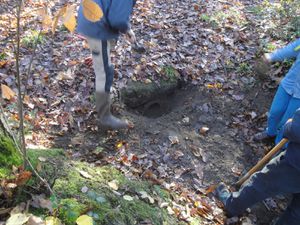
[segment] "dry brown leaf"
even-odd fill
[[[37,15],[39,15],[42,21],[43,27],[48,28],[50,28],[53,22],[51,17],[49,16],[48,12],[47,7],[42,7],[44,8],[39,8],[41,9],[37,10]]]
[[[208,187],[205,191],[205,195],[209,194],[210,193],[211,193],[216,189],[217,185],[212,185]]]
[[[33,215],[31,216],[30,217],[26,225],[45,225],[45,223],[40,217],[34,216]]]
[[[75,15],[75,9],[76,5],[70,5],[72,6],[68,6],[64,15],[63,22],[64,26],[72,33],[74,32],[76,27],[77,23]]]
[[[25,171],[21,173],[17,176],[16,180],[16,184],[19,186],[22,186],[23,185],[31,178],[32,174],[30,171]]]
[[[13,90],[6,85],[2,84],[1,83],[2,98],[9,100],[11,100],[16,94]]]
[[[60,9],[56,16],[54,18],[52,26],[52,34],[54,34],[59,20],[66,12],[67,8],[67,6],[64,6],[64,7]]]

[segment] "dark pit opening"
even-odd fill
[[[166,101],[156,100],[155,100],[148,103],[144,106],[142,111],[141,112],[142,115],[146,117],[153,118],[157,118],[169,113],[171,110],[170,104],[169,106]]]
[[[173,95],[167,95],[167,96],[157,99],[158,98],[152,99],[150,100],[145,103],[144,103],[137,107],[131,107],[127,105],[126,105],[129,110],[129,111],[133,111],[134,113],[145,117],[152,118],[158,118],[171,112],[173,107],[172,108],[175,99]]]
[[[127,87],[121,90],[121,100],[126,106],[127,110],[132,112],[138,115],[150,118],[158,118],[165,115],[170,113],[174,109],[178,102],[178,92],[182,87],[184,83],[177,81],[165,81],[158,85],[155,83],[146,84],[139,82],[133,82],[127,85]]]

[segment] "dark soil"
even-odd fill
[[[151,99],[138,108],[131,108],[117,101],[113,108],[122,109],[120,115],[133,121],[135,125],[134,129],[121,132],[109,132],[104,134],[98,132],[78,133],[73,137],[57,139],[57,145],[67,149],[74,145],[78,151],[75,155],[82,156],[88,161],[96,164],[107,157],[114,155],[115,144],[119,141],[127,142],[129,152],[139,157],[146,156],[143,167],[152,171],[157,178],[165,181],[178,183],[183,186],[195,190],[202,190],[221,181],[230,185],[237,181],[239,177],[251,168],[263,155],[266,149],[264,144],[253,143],[252,136],[257,129],[263,127],[266,119],[264,115],[270,105],[273,93],[266,90],[258,83],[251,88],[234,87],[246,96],[241,100],[237,100],[232,97],[230,90],[214,89],[203,86],[184,85],[183,87],[174,90],[173,94],[162,95],[158,98]],[[254,208],[254,213],[258,218],[257,224],[268,224],[275,216],[276,212],[266,208],[262,203]],[[98,147],[104,148],[100,158],[95,157],[91,152]],[[203,127],[210,128],[207,132],[201,131]],[[251,112],[255,112],[255,119],[250,116]]]

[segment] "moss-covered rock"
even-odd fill
[[[167,225],[186,224],[178,221],[176,217],[169,215],[166,209],[160,208],[158,202],[166,202],[171,201],[169,193],[163,190],[158,186],[152,184],[141,180],[132,180],[127,178],[119,171],[110,166],[95,167],[83,162],[72,161],[64,157],[64,151],[59,149],[51,149],[47,150],[28,150],[28,155],[33,165],[40,168],[40,175],[46,179],[50,184],[54,183],[53,188],[56,196],[50,198],[53,203],[54,213],[65,225],[72,225],[76,223],[76,219],[81,215],[86,214],[92,217],[96,225],[127,225],[138,224],[143,221],[150,221],[155,225]],[[49,216],[49,212],[41,209],[33,209],[33,213],[43,217]],[[34,178],[30,180],[30,186],[41,187],[38,179]],[[149,194],[153,199],[152,201],[141,197],[141,192]],[[113,189],[110,184],[114,182],[117,188]],[[43,193],[45,193],[45,189],[42,189]]]
[[[44,164],[47,164],[47,160],[49,161],[53,160],[56,162],[59,160],[64,160],[65,158],[65,154],[63,149],[57,149],[54,148],[50,149],[28,149],[27,151],[27,155],[33,166],[36,167],[37,165],[40,161],[39,159],[40,157],[45,158],[46,163]]]
[[[85,205],[80,203],[74,198],[69,198],[71,199],[63,199],[60,201],[59,214],[59,218],[64,221],[65,224],[68,225],[72,225],[76,223],[76,219],[86,210],[86,206]]]
[[[175,70],[174,74],[170,75],[169,75],[158,81],[154,82],[150,82],[132,81],[129,82],[126,87],[121,90],[121,98],[124,103],[128,106],[132,108],[135,108],[143,105],[152,100],[168,95],[172,93],[177,89],[178,85],[178,83],[179,75],[176,75],[178,72]]]
[[[8,176],[11,172],[12,166],[19,166],[23,163],[21,155],[16,148],[12,140],[8,137],[2,134],[0,134],[0,166],[1,164],[0,171],[0,179]]]
[[[130,180],[117,170],[109,166],[99,167],[93,167],[86,163],[78,162],[70,162],[64,167],[66,175],[57,179],[53,188],[58,197],[60,208],[67,198],[80,204],[77,208],[77,213],[81,210],[89,209],[87,213],[88,215],[92,216],[96,224],[102,225],[128,225],[137,224],[142,221],[149,220],[154,224],[180,224],[175,217],[170,216],[165,209],[161,209],[155,204],[147,201],[139,197],[139,192],[144,191],[164,201],[166,200],[159,196],[168,197],[166,193],[157,186],[154,186],[147,182],[135,180]],[[110,182],[117,183],[118,189],[113,191],[108,184]],[[70,220],[66,220],[66,215],[61,218],[66,224],[72,224]],[[127,194],[133,198],[129,200],[123,197]],[[86,173],[89,175],[89,179],[81,175]]]

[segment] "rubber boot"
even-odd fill
[[[129,128],[129,124],[127,120],[122,120],[113,116],[110,110],[111,102],[109,93],[96,93],[96,106],[98,121],[98,126],[102,129],[108,129],[117,130],[122,129]]]

